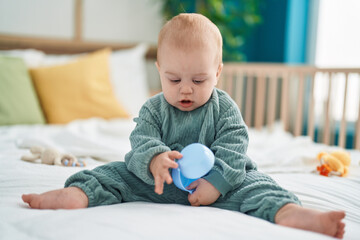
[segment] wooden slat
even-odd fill
[[[259,73],[257,76],[256,94],[255,111],[255,128],[259,129],[263,127],[264,123],[265,100],[266,88],[266,81],[265,77],[266,77],[264,73]]]
[[[330,145],[330,106],[331,100],[332,82],[333,74],[327,74],[328,78],[328,84],[329,82],[328,89],[327,100],[325,104],[324,114],[325,119],[323,131],[323,143]]]
[[[75,18],[74,29],[74,40],[77,41],[81,41],[82,39],[82,30],[83,8],[83,1],[81,0],[75,0],[75,9],[74,14],[75,12],[74,20]]]
[[[236,78],[236,89],[234,95],[235,93],[234,99],[238,106],[241,112],[242,108],[242,104],[243,88],[243,74],[240,72],[238,72],[235,74]]]
[[[268,103],[267,108],[267,124],[271,130],[273,128],[275,120],[276,112],[276,102],[277,90],[277,86],[278,82],[277,75],[273,74],[272,74],[270,75],[269,76],[269,97],[267,103]]]
[[[248,126],[252,126],[252,113],[253,99],[253,95],[254,81],[255,81],[254,77],[247,73],[247,82],[246,93],[246,97],[245,116],[245,122]]]
[[[281,74],[282,82],[281,80],[282,85],[281,100],[281,113],[280,111],[281,117],[280,115],[284,128],[284,130],[287,131],[289,130],[289,87],[289,74],[285,72],[282,72]]]
[[[233,87],[233,72],[231,71],[229,71],[225,77],[225,90],[234,100]]]
[[[347,97],[348,79],[348,74],[345,74],[345,87],[344,92],[343,107],[341,123],[340,127],[339,138],[339,146],[344,148],[346,144],[346,109]]]
[[[310,77],[310,85],[309,102],[308,121],[308,131],[307,133],[309,137],[313,140],[314,140],[314,94],[315,72],[312,72],[309,77]]]
[[[294,135],[296,136],[300,136],[302,132],[303,120],[303,112],[304,94],[304,73],[302,72],[298,72],[297,74],[299,77],[298,94],[297,101],[297,105],[295,118],[295,122]]]
[[[356,123],[356,130],[354,138],[354,143],[355,141],[354,147],[355,149],[360,150],[360,98],[359,96],[358,105],[358,115]],[[359,82],[360,80],[360,74],[357,74],[358,78]],[[358,89],[360,93],[360,83],[359,85],[359,89]]]

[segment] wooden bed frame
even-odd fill
[[[346,118],[347,84],[349,74],[356,74],[360,77],[360,68],[345,69],[343,68],[320,68],[312,66],[295,66],[280,64],[255,64],[233,63],[225,63],[221,79],[219,82],[218,87],[228,92],[238,105],[248,126],[259,129],[266,126],[271,130],[276,120],[281,120],[285,130],[290,132],[296,136],[303,135],[307,135],[320,142],[330,145],[338,144],[341,148],[346,146],[346,137],[347,125]],[[73,54],[78,53],[91,52],[102,48],[109,47],[114,50],[130,48],[137,44],[127,44],[87,42],[78,39],[68,40],[63,40],[36,38],[5,35],[0,35],[0,50],[19,49],[26,49],[31,48],[40,50],[48,54]],[[315,123],[314,104],[314,81],[316,73],[321,73],[328,74],[329,79],[336,74],[345,74],[346,78],[342,119],[340,123],[340,129],[336,130],[337,126],[330,118],[330,102],[331,84],[329,85],[328,98],[326,103],[321,132]],[[358,103],[359,107],[359,115],[355,124],[354,143],[350,148],[360,149],[360,103]],[[156,46],[151,46],[146,56],[148,60],[155,61],[156,57]],[[296,93],[294,96],[291,85],[296,82]],[[333,141],[336,133],[338,136],[338,142]],[[310,88],[306,88],[306,84],[310,84]],[[295,101],[296,105],[290,104]]]
[[[26,37],[20,36],[0,34],[0,50],[23,49],[28,49],[30,48],[39,50],[44,52],[48,54],[73,54],[90,52],[105,48],[110,48],[113,50],[118,50],[131,48],[137,45],[135,44],[122,44],[110,42],[92,42],[80,40],[75,40],[71,39],[67,40],[63,40],[47,38]],[[146,55],[146,59],[155,59],[157,50],[156,46],[151,45]]]

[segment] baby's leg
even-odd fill
[[[336,237],[342,237],[344,233],[344,225],[341,221],[345,215],[343,212],[328,212],[324,213],[317,211],[301,207],[298,198],[292,193],[282,188],[271,178],[267,175],[257,171],[248,171],[241,186],[235,190],[227,194],[224,198],[220,198],[213,206],[238,211],[276,223],[280,225],[302,229],[317,232]]]
[[[47,192],[40,194],[26,194],[22,195],[22,198],[25,203],[28,203],[31,208],[42,209],[69,209],[86,208],[88,205],[88,199],[85,193],[80,189],[76,187],[70,187],[68,188],[60,189]]]
[[[113,204],[122,202],[122,192],[127,188],[124,180],[121,175],[121,171],[127,171],[125,163],[121,162],[116,163],[112,163],[96,168],[91,171],[87,170],[81,171],[68,178],[65,184],[65,188],[47,192],[40,194],[24,194],[22,198],[24,202],[28,203],[30,207],[41,209],[70,209]]]
[[[23,195],[23,201],[29,204],[33,208],[50,209],[67,208],[65,209],[76,208],[80,208],[114,204],[125,202],[141,201],[161,203],[174,203],[189,204],[187,197],[187,193],[176,188],[173,184],[169,185],[165,184],[164,190],[164,194],[159,195],[154,192],[154,186],[147,184],[130,172],[128,170],[124,162],[114,162],[98,167],[91,171],[87,170],[79,172],[68,178],[65,184],[66,188],[52,191],[41,194],[33,194]],[[87,202],[77,200],[83,199],[84,195]],[[81,196],[75,194],[80,194]]]
[[[302,229],[317,232],[338,238],[342,238],[344,234],[344,230],[345,224],[341,221],[345,216],[345,212],[341,211],[322,212],[310,209],[304,208],[295,204],[287,204],[279,210],[275,216],[275,223],[280,225]]]

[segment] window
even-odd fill
[[[322,67],[331,67],[360,68],[360,30],[359,26],[360,20],[360,1],[356,0],[320,0],[319,4],[317,36],[315,55],[315,65]],[[346,109],[346,120],[350,122],[356,121],[358,117],[359,106],[360,84],[359,76],[350,74],[348,78]],[[335,97],[330,100],[331,104],[330,115],[333,121],[339,121],[343,110],[343,103],[345,91],[345,75],[335,74],[332,78],[331,87]],[[317,95],[324,99],[317,99],[318,104],[315,107],[315,112],[322,112],[324,108],[323,104],[326,98],[329,85],[327,80],[330,76],[320,75],[316,76],[315,89]]]

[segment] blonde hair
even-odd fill
[[[159,57],[162,50],[164,43],[170,44],[174,47],[188,50],[195,48],[193,47],[199,48],[210,47],[210,49],[216,51],[215,61],[219,64],[222,63],[222,37],[220,32],[217,26],[206,17],[200,14],[192,13],[183,13],[174,17],[164,25],[159,34],[158,40],[158,44],[157,57],[159,62]]]

